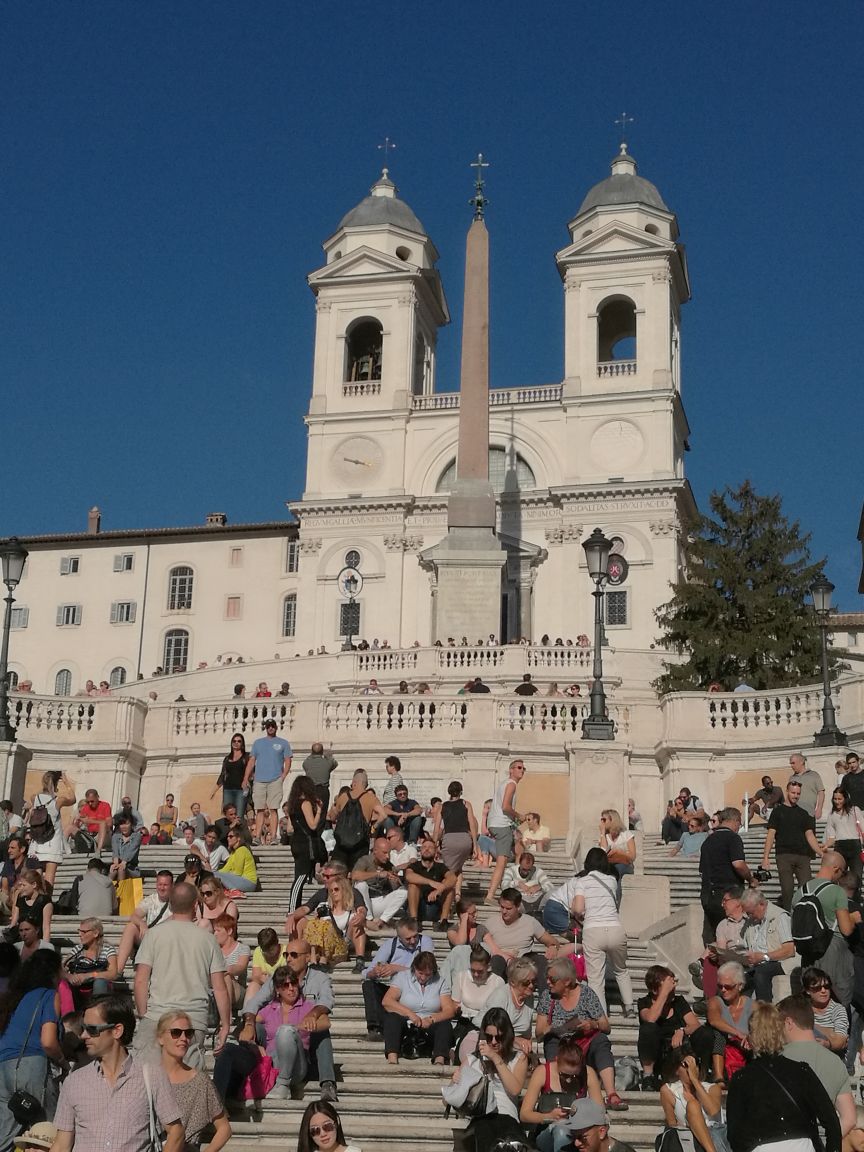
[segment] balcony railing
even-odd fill
[[[359,382],[343,382],[343,397],[356,397],[372,395],[379,395],[381,391],[381,383],[379,379]]]
[[[553,384],[519,388],[499,389],[491,389],[489,393],[489,407],[533,404],[560,401],[563,393],[563,384]],[[460,403],[460,393],[443,393],[412,397],[412,409],[420,411],[458,408]]]
[[[621,377],[635,375],[637,371],[637,360],[623,360],[619,361],[598,362],[598,377],[605,378]]]

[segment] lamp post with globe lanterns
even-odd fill
[[[28,553],[15,536],[0,543],[0,561],[2,561],[2,578],[7,590],[0,655],[0,742],[13,742],[16,737],[16,727],[10,722],[9,711],[8,656],[13,603],[15,599],[13,594],[21,579]]]
[[[612,541],[607,539],[600,528],[596,528],[583,544],[589,574],[595,585],[593,594],[595,602],[594,623],[593,680],[590,693],[590,715],[582,723],[582,739],[614,740],[614,724],[608,716],[602,674],[602,647],[603,641],[602,606],[605,586],[608,576],[607,566],[612,547]]]
[[[823,686],[823,726],[814,736],[815,746],[847,746],[847,735],[838,729],[831,687],[828,654],[828,639],[829,619],[831,611],[831,597],[835,587],[821,572],[812,585],[810,590],[821,633],[821,655]]]

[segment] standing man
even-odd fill
[[[127,998],[112,995],[96,998],[85,1009],[82,1031],[87,1052],[91,1062],[71,1073],[62,1086],[54,1122],[58,1133],[49,1152],[72,1152],[73,1146],[83,1152],[104,1149],[114,1152],[151,1152],[150,1125],[150,1099],[159,1122],[166,1133],[162,1152],[182,1152],[185,1136],[175,1095],[160,1064],[150,1064],[145,1075],[142,1064],[134,1062],[128,1051],[135,1028],[135,1019]]]
[[[333,773],[338,766],[338,761],[333,757],[331,744],[331,753],[325,753],[323,743],[316,742],[311,745],[310,755],[305,758],[302,764],[303,771],[311,780],[319,797],[323,802],[325,815],[329,810],[330,804],[330,779]]]
[[[815,896],[821,907],[825,925],[833,931],[826,950],[820,953],[808,953],[807,949],[796,944],[804,968],[815,964],[829,976],[837,1001],[847,1008],[851,1004],[854,981],[854,959],[846,941],[854,929],[847,896],[839,882],[847,870],[846,862],[840,854],[832,850],[825,850],[816,876],[795,892],[791,902],[793,910],[805,894]]]
[[[253,802],[256,810],[256,838],[260,843],[266,810],[271,842],[276,836],[278,811],[283,799],[284,781],[290,772],[293,754],[291,743],[277,735],[277,721],[271,717],[265,721],[265,735],[256,739],[252,746],[243,781],[243,791],[247,789],[254,770]]]
[[[135,1011],[140,1020],[135,1037],[135,1053],[145,1059],[156,1043],[156,1028],[159,1018],[167,1011],[184,1011],[195,1030],[195,1038],[185,1058],[192,1067],[203,1068],[204,1058],[203,1046],[207,1027],[209,992],[213,993],[220,1019],[214,1050],[217,1054],[224,1045],[230,1028],[231,1008],[225,978],[226,964],[221,950],[210,933],[201,931],[195,922],[198,892],[193,885],[181,881],[173,887],[170,900],[172,918],[146,933],[136,958],[134,984]]]
[[[703,910],[703,943],[707,945],[715,940],[717,927],[726,915],[722,900],[728,890],[744,883],[753,886],[755,881],[745,859],[743,843],[739,834],[741,823],[741,814],[737,808],[729,807],[721,810],[718,828],[704,842],[700,851],[699,871],[701,878],[700,900]]]
[[[821,819],[825,795],[825,789],[821,776],[813,770],[806,767],[806,757],[800,753],[794,753],[789,758],[789,763],[793,773],[789,782],[795,781],[799,784],[801,789],[799,803],[801,808],[817,821]]]
[[[799,778],[795,773],[786,786],[786,803],[773,809],[768,824],[761,867],[767,870],[771,849],[776,845],[776,864],[781,890],[781,905],[788,913],[792,906],[792,898],[796,885],[801,888],[811,877],[811,859],[824,851],[816,839],[814,818],[800,804],[802,788]]]
[[[518,826],[523,819],[515,808],[516,790],[526,771],[524,761],[520,758],[510,762],[507,779],[497,786],[487,818],[487,827],[490,835],[495,841],[495,863],[488,890],[485,897],[485,904],[496,904],[495,895],[500,884],[507,864],[514,852],[514,825]]]
[[[854,806],[864,809],[864,773],[861,769],[860,760],[857,753],[850,751],[845,756],[846,771],[842,778],[840,786],[848,792]]]

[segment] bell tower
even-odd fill
[[[430,394],[434,387],[437,330],[450,320],[436,261],[439,253],[411,208],[399,196],[386,167],[368,195],[342,219],[335,233],[323,245],[327,263],[307,278],[316,299],[316,324],[312,395],[306,423],[310,431],[305,498],[398,494],[404,490],[405,427],[413,396]]]

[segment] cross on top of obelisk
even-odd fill
[[[621,137],[620,146],[622,154],[626,154],[627,150],[627,133],[628,125],[635,122],[634,117],[626,115],[626,112],[622,112],[620,116],[614,121],[615,125],[620,125],[621,132],[620,133]]]
[[[489,202],[484,193],[485,182],[483,178],[483,169],[489,167],[489,163],[484,160],[482,152],[478,152],[476,160],[468,165],[476,169],[475,186],[475,194],[468,203],[474,208],[474,220],[483,220],[485,207]]]

